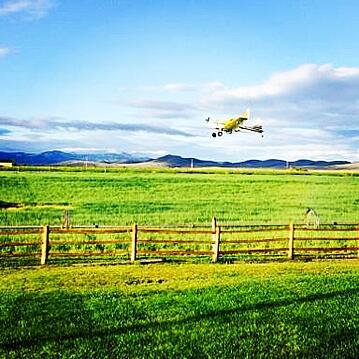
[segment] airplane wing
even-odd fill
[[[225,123],[224,122],[214,121],[212,120],[208,117],[206,120],[206,122],[212,125],[212,127],[217,126],[214,128],[219,129],[223,128],[223,127]]]
[[[248,109],[245,111],[236,119],[237,121],[242,120],[242,122],[248,120],[250,117],[250,108],[246,108]]]
[[[263,129],[261,125],[256,125],[252,126],[239,126],[237,131],[236,129],[236,132],[241,130],[245,130],[259,133],[263,133]]]

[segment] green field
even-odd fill
[[[83,170],[79,169],[43,170],[24,170],[23,168],[19,171],[0,171],[0,225],[38,224],[58,225],[62,223],[64,209],[69,209],[72,224],[77,225],[127,225],[135,222],[141,225],[172,225],[185,224],[210,225],[211,219],[215,215],[222,223],[231,222],[251,224],[302,222],[307,208],[314,208],[318,213],[322,223],[343,222],[357,223],[359,210],[359,178],[357,173],[287,171],[268,171],[204,170],[129,169],[125,168],[107,170],[101,169]]]
[[[141,265],[51,267],[26,269],[9,269],[0,271],[0,357],[5,358],[357,358],[359,351],[359,261],[304,262],[232,265],[194,264],[177,265],[173,264]]]
[[[54,265],[11,268],[4,264],[0,270],[0,358],[357,358],[359,351],[359,260],[273,262],[232,264],[210,264],[206,263],[167,263],[146,265]],[[24,169],[0,172],[0,225],[62,225],[64,209],[69,209],[72,225],[129,225],[135,222],[141,225],[181,225],[210,226],[211,218],[215,215],[221,224],[229,223],[244,224],[303,223],[306,209],[313,208],[320,214],[321,223],[359,223],[359,177],[354,173],[343,173],[291,171],[179,170],[153,169],[88,169]],[[10,241],[4,235],[2,241]]]

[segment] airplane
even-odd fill
[[[219,137],[223,135],[223,133],[227,133],[231,134],[234,132],[249,131],[259,133],[263,133],[263,129],[261,125],[245,126],[242,124],[250,118],[250,110],[249,108],[238,117],[230,119],[223,122],[211,121],[209,117],[206,120],[206,122],[211,123],[215,125],[214,130],[217,131],[212,133],[212,137]]]

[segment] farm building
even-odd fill
[[[10,160],[1,160],[0,163],[0,167],[13,167],[15,165],[14,161]]]

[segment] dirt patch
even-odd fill
[[[160,284],[166,281],[163,279],[153,279],[155,280],[149,279],[138,279],[134,278],[136,279],[130,279],[126,281],[125,282],[126,285],[132,285],[149,284],[153,283],[156,284],[156,283]]]
[[[1,201],[0,199],[0,211],[1,209],[10,210],[24,210],[32,208],[41,209],[70,209],[73,207],[72,206],[66,203],[20,203]]]
[[[18,208],[19,208],[23,206],[21,203],[8,202],[2,201],[0,199],[0,209]]]

